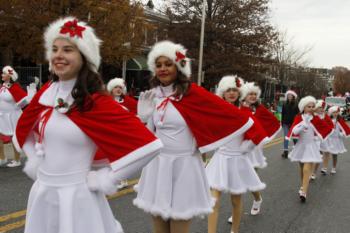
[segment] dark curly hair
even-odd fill
[[[90,110],[93,106],[92,94],[99,92],[103,94],[107,94],[104,88],[104,84],[101,78],[100,74],[97,73],[91,70],[90,65],[82,54],[81,55],[83,59],[83,64],[79,72],[77,80],[73,88],[71,93],[74,100],[72,107],[77,107],[78,111],[82,112]],[[49,78],[54,82],[58,81],[59,77],[52,72]]]
[[[190,89],[191,83],[190,79],[188,78],[177,69],[177,77],[174,83],[174,88],[173,86],[175,93],[175,97],[178,97],[182,95],[186,95]],[[161,83],[155,74],[150,80],[150,84],[151,88],[153,88],[161,85]]]

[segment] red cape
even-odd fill
[[[9,89],[8,87],[8,89],[15,101],[18,106],[20,106],[25,107],[21,104],[25,101],[26,101],[27,94],[21,87],[18,83],[13,83]]]
[[[337,123],[339,126],[342,132],[345,136],[345,137],[349,137],[350,135],[350,128],[344,120],[343,118],[339,118],[337,122]]]
[[[196,85],[197,84],[192,84],[187,94],[178,100],[171,100],[172,103],[182,116],[187,124],[196,140],[198,148],[202,153],[213,150],[229,142],[235,136],[243,134],[252,126],[253,122],[246,113],[242,112],[236,107],[223,100],[219,97]]]
[[[134,98],[127,95],[122,96],[124,97],[123,102],[119,103],[120,104],[127,108],[128,110],[136,115],[137,113],[137,100],[134,99]]]
[[[317,136],[324,140],[332,133],[333,129],[325,120],[321,120],[319,117],[314,115],[312,121],[311,119],[311,124]],[[293,123],[286,137],[286,139],[297,138],[300,136],[295,134],[293,132],[294,127],[295,127],[303,121],[301,114],[298,114],[295,118]]]
[[[280,122],[278,120],[271,112],[262,105],[260,104],[256,109],[256,110],[255,114],[251,114],[260,124],[262,128],[265,133],[269,138],[269,140],[271,140],[277,135],[281,128]],[[252,113],[250,108],[245,106],[241,106],[242,111],[244,111]]]
[[[98,159],[108,159],[113,169],[113,162],[126,155],[138,157],[157,151],[162,146],[160,140],[155,137],[143,124],[137,117],[126,110],[114,101],[111,96],[96,93],[92,95],[93,103],[93,108],[85,112],[79,112],[75,107],[65,115],[76,124],[96,145],[100,151]],[[40,115],[43,111],[51,107],[41,105],[39,102],[40,97],[45,90],[47,90],[51,83],[48,83],[36,94],[29,105],[24,111],[19,120],[16,129],[15,139],[14,142],[21,149],[25,141],[31,130],[35,128]]]

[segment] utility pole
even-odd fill
[[[202,22],[201,27],[200,44],[199,57],[198,74],[197,84],[200,86],[201,86],[202,75],[203,57],[203,49],[204,39],[205,21],[205,8],[206,10],[205,4],[205,0],[203,0],[202,13]]]

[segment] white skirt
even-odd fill
[[[320,147],[317,143],[316,140],[312,140],[305,142],[300,141],[302,140],[298,140],[297,144],[294,147],[290,154],[289,152],[288,158],[293,162],[310,163],[318,163],[322,162],[322,156],[320,152]]]
[[[323,152],[330,152],[331,145],[329,144],[331,143],[329,139],[329,137],[327,140],[320,142],[320,151]]]
[[[17,122],[20,117],[22,113],[23,112],[19,109],[20,110],[15,110],[11,112],[0,112],[0,133],[7,136],[12,136],[14,133],[16,128]]]
[[[86,171],[73,174],[61,175],[52,175],[39,171],[37,180],[32,187],[29,196],[25,229],[24,233],[116,233],[123,233],[120,223],[116,221],[104,194],[100,192],[91,192],[87,186],[86,181]]]
[[[215,199],[211,197],[210,190],[206,176],[203,162],[200,154],[177,155],[161,152],[161,154],[153,159],[143,170],[139,183],[134,187],[137,192],[137,196],[133,204],[154,216],[160,216],[165,220],[169,219],[184,220],[188,220],[196,216],[207,215],[213,211],[213,207],[215,203]]]
[[[339,136],[332,136],[334,135],[330,136],[328,140],[329,146],[328,148],[330,153],[333,154],[339,154],[347,152],[346,147],[345,149],[343,138]]]
[[[259,147],[255,147],[251,152],[247,153],[249,159],[254,168],[265,168],[267,165],[266,158],[263,153],[263,149]]]
[[[206,168],[207,175],[209,184],[211,188],[224,192],[228,192],[232,194],[241,194],[245,193],[249,191],[258,191],[262,190],[267,186],[263,183],[262,183],[249,159],[248,159],[247,155],[225,155],[217,151],[212,158]]]

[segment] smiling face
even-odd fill
[[[223,99],[230,103],[234,104],[237,100],[239,97],[239,90],[236,88],[230,88],[224,92],[223,95]]]
[[[323,108],[321,107],[319,107],[315,109],[315,112],[318,114],[323,114],[325,112]]]
[[[83,58],[79,50],[76,45],[72,43],[67,39],[59,38],[54,41],[52,48],[52,55],[50,59],[53,71],[59,78],[61,80],[67,80],[72,79],[77,77],[81,68],[83,64]]]
[[[248,93],[248,94],[245,99],[245,102],[250,105],[256,103],[257,101],[257,93],[253,92],[252,92]]]
[[[308,103],[304,108],[304,113],[307,114],[312,114],[314,112],[315,108],[315,104],[311,102],[312,103]]]
[[[166,57],[162,56],[161,56],[157,58],[156,63],[156,67],[155,71],[157,79],[160,81],[161,85],[166,86],[170,85],[170,84],[174,83],[177,77],[177,68],[175,63],[170,59]]]
[[[116,97],[119,96],[121,96],[123,93],[123,88],[120,86],[115,86],[112,90],[112,95]]]

